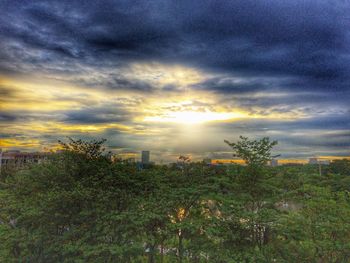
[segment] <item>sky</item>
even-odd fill
[[[0,0],[0,147],[6,150],[41,151],[49,149],[68,136],[87,140],[105,138],[109,149],[116,153],[135,152],[149,149],[154,160],[175,160],[178,155],[190,155],[193,159],[210,158],[230,158],[232,152],[223,140],[236,141],[240,135],[256,139],[267,136],[280,142],[274,151],[286,158],[305,158],[313,156],[349,156],[350,150],[350,2],[341,0],[301,0],[171,1],[165,0],[125,1],[32,1]]]

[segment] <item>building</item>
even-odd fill
[[[136,163],[136,159],[137,153],[135,152],[121,152],[123,153],[113,154],[111,157],[111,161],[114,162],[131,163]]]
[[[278,160],[276,159],[271,159],[270,162],[270,166],[273,167],[277,167],[278,165]]]
[[[141,163],[144,164],[149,164],[150,162],[150,151],[142,151],[141,154]]]
[[[324,165],[329,165],[330,164],[330,160],[321,160],[320,159],[319,164]]]
[[[240,159],[212,159],[211,162],[212,165],[234,165],[232,164],[246,165],[245,161]]]
[[[11,151],[7,151],[3,152],[0,148],[0,171],[4,169],[10,168],[19,169],[17,168],[22,168],[28,165],[41,163],[42,161],[46,160],[51,153],[47,152],[33,152],[27,153],[29,152]]]
[[[309,162],[307,163],[312,164],[318,164],[319,163],[317,158],[313,157],[314,158],[309,158]]]
[[[210,158],[204,158],[203,161],[203,163],[207,165],[211,165],[212,163],[212,159]]]

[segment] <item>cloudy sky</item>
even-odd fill
[[[70,135],[74,138],[106,138],[108,146],[116,152],[151,150],[153,159],[174,160],[180,153],[198,157],[226,158],[230,156],[230,149],[223,143],[224,138],[233,141],[241,135],[257,138],[268,136],[279,141],[276,151],[286,158],[318,156],[346,156],[350,152],[350,1],[340,0],[307,0],[177,1],[156,0],[138,1],[30,1],[0,0],[0,146],[5,149],[40,150],[53,147],[58,140]]]

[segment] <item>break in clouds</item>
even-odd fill
[[[234,140],[240,135],[255,137],[267,136],[280,141],[276,151],[287,157],[306,157],[316,155],[348,155],[350,144],[350,14],[350,5],[348,1],[130,1],[14,1],[0,2],[0,128],[1,147],[11,149],[40,150],[67,136],[83,138],[107,137],[109,147],[116,151],[137,151],[148,148],[156,156],[169,160],[180,154],[190,154],[195,157],[229,157],[229,150],[223,143],[224,139]],[[194,125],[178,122],[174,114],[181,112],[201,112],[213,117]]]

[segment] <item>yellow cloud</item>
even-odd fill
[[[98,90],[79,88],[81,87],[71,85],[58,81],[47,79],[38,80],[37,77],[18,78],[14,79],[2,77],[0,75],[0,86],[1,86],[11,89],[11,96],[4,98],[0,98],[1,108],[8,111],[11,110],[16,111],[20,110],[41,112],[58,110],[73,109],[78,109],[86,105],[96,105],[101,102],[106,101],[106,93]]]
[[[214,121],[223,121],[241,118],[247,116],[242,113],[226,112],[213,112],[207,111],[203,112],[189,111],[177,111],[173,112],[169,112],[162,115],[154,116],[149,116],[144,118],[144,121],[159,122],[170,122],[188,124],[193,124],[209,122]]]
[[[128,76],[153,83],[163,86],[168,85],[176,85],[177,87],[186,86],[198,83],[204,80],[206,77],[204,73],[195,68],[187,67],[179,65],[170,65],[158,63],[152,62],[154,63],[135,63],[131,65],[125,73],[126,76]]]
[[[36,139],[31,139],[25,138],[21,139],[15,138],[8,138],[4,139],[0,139],[0,148],[10,148],[14,147],[27,148],[39,148],[41,144],[40,140]]]

